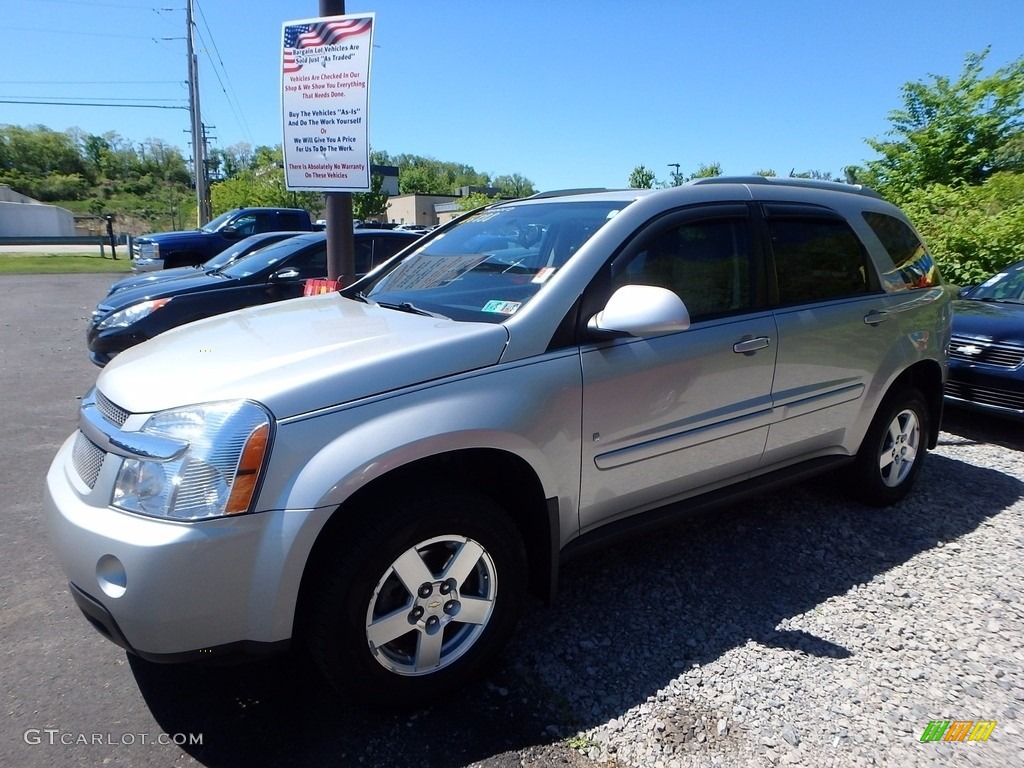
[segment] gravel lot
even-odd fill
[[[76,611],[49,550],[38,514],[43,476],[58,443],[73,429],[75,401],[96,375],[85,359],[83,323],[110,276],[0,278],[0,383],[1,451],[9,458],[0,477],[6,513],[0,517],[0,556],[9,582],[0,597],[5,724],[0,736],[0,765],[243,766],[638,766],[769,765],[1012,766],[1024,764],[1024,601],[1024,431],[1020,425],[950,411],[938,450],[929,456],[915,493],[898,508],[876,511],[848,501],[824,479],[716,512],[565,565],[556,607],[531,606],[500,664],[471,690],[426,710],[391,716],[362,710],[319,684],[300,655],[251,666],[206,669],[156,666],[128,658],[89,628]],[[65,734],[202,733],[202,745],[26,744],[28,728],[54,728]],[[929,720],[997,720],[987,743],[920,743]]]

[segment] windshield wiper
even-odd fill
[[[404,302],[397,304],[386,303],[380,302],[379,306],[413,314],[447,320],[451,319],[441,314],[433,312],[417,307],[409,302]]]
[[[369,298],[363,291],[358,291],[352,298],[372,306],[376,306],[376,302]]]

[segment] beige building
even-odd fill
[[[440,223],[435,207],[442,204],[450,204],[459,197],[452,195],[430,195],[408,194],[388,198],[387,215],[388,222],[396,224],[416,224],[426,226],[434,226]]]

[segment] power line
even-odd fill
[[[126,9],[140,11],[145,11],[150,9],[137,6],[102,2],[94,2],[82,0],[34,0],[35,4],[44,3],[93,7],[104,7]]]
[[[21,104],[72,106],[113,107],[122,108],[136,108],[188,110],[188,106],[153,105],[139,104],[111,104],[84,102],[58,101],[37,101],[6,99],[0,99],[0,103]]]
[[[22,84],[45,85],[72,85],[95,84],[105,85],[118,84],[184,84],[185,81],[175,80],[127,81],[112,81],[108,80],[94,81],[75,81],[63,79],[59,81],[27,80],[0,80],[0,85],[5,84]]]
[[[139,98],[117,97],[103,97],[89,96],[88,98],[98,101],[116,101],[121,100],[129,102],[183,102],[187,100],[179,98],[174,99],[162,98]],[[82,97],[67,97],[47,95],[35,95],[25,98],[64,100],[84,98]],[[38,103],[48,103],[42,101]]]
[[[41,36],[59,34],[108,38],[143,40],[155,39],[151,37],[135,35],[121,35],[106,33],[97,33],[54,29],[50,28],[42,29],[25,28],[5,26],[0,26],[0,29],[4,30],[35,33]]]
[[[230,96],[217,72],[216,66],[212,67],[226,99],[237,121],[252,144],[253,138],[235,91],[234,87],[222,58],[220,52],[206,18],[202,7],[197,0],[195,5],[198,7],[200,16],[210,38],[213,51],[228,83],[231,92]],[[212,64],[214,64],[209,48],[205,51]]]

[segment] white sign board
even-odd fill
[[[323,191],[357,191],[370,189],[368,125],[368,99],[374,13],[326,17],[285,22],[283,26],[282,89],[283,149],[286,187],[290,190]]]

